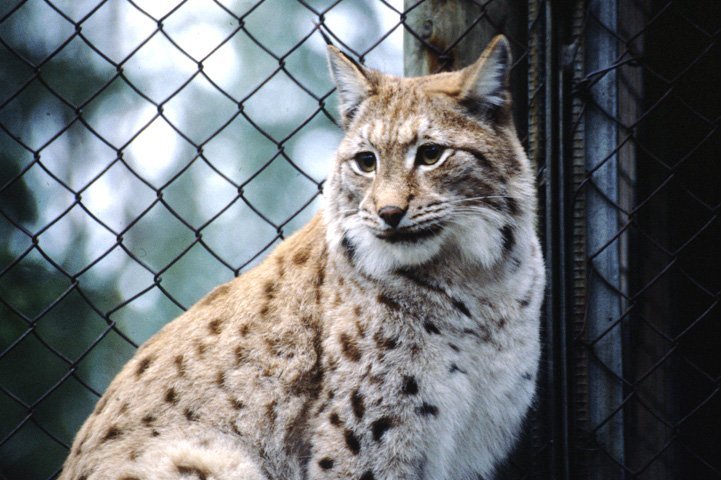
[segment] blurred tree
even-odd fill
[[[12,479],[33,479],[50,477],[59,467],[67,452],[66,447],[97,399],[74,375],[74,367],[89,346],[107,327],[105,320],[94,310],[93,299],[103,297],[111,304],[120,302],[112,284],[94,276],[78,277],[74,265],[83,254],[87,238],[77,231],[66,244],[63,251],[50,257],[43,249],[42,236],[37,236],[45,228],[42,208],[49,200],[50,189],[35,188],[43,184],[29,185],[33,170],[42,170],[43,148],[33,148],[33,125],[43,125],[45,118],[54,118],[54,124],[68,125],[77,120],[75,112],[60,103],[46,84],[72,98],[86,94],[103,81],[89,64],[56,58],[41,65],[43,54],[20,22],[25,18],[10,16],[0,23],[0,138],[0,380],[0,474]],[[73,157],[73,144],[65,139],[69,159]]]

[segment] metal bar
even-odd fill
[[[511,93],[515,105],[526,105],[527,85],[524,56],[525,38],[527,32],[526,17],[526,2],[507,0],[478,1],[460,0],[427,0],[420,3],[416,0],[405,0],[404,7],[406,12],[404,38],[404,75],[409,76],[417,76],[460,69],[474,62],[494,35],[504,33],[510,41],[515,63],[511,83]],[[517,128],[521,135],[525,135],[527,118],[524,109],[515,108],[514,119]]]
[[[546,0],[544,7],[546,27],[545,63],[546,75],[545,95],[546,107],[546,163],[551,169],[547,174],[547,230],[552,236],[547,239],[547,250],[553,249],[553,256],[548,262],[550,285],[548,303],[554,311],[547,318],[547,330],[555,332],[548,348],[552,348],[554,391],[553,397],[549,399],[553,407],[552,412],[554,419],[551,426],[551,437],[553,441],[551,478],[571,480],[569,442],[570,424],[568,415],[569,381],[567,364],[568,354],[568,289],[567,279],[569,252],[566,244],[568,211],[566,188],[566,172],[564,138],[564,109],[565,77],[562,44],[562,18],[566,13],[561,5]]]
[[[421,3],[411,0],[405,0],[405,11],[407,12],[406,27],[404,34],[404,72],[406,76],[418,76],[445,71],[456,70],[472,63],[480,53],[483,46],[492,36],[492,31],[483,37],[482,25],[469,31],[459,43],[460,34],[472,26],[473,20],[482,14],[482,7],[474,3],[455,0],[446,1],[430,0]]]
[[[585,170],[591,173],[585,189],[587,226],[586,235],[586,246],[588,258],[586,335],[595,359],[589,362],[588,383],[589,401],[588,410],[590,426],[600,448],[613,458],[613,462],[599,452],[591,459],[590,478],[607,480],[624,478],[623,471],[614,463],[625,464],[623,411],[614,412],[622,402],[623,396],[623,359],[621,325],[608,330],[621,316],[621,283],[619,241],[604,247],[619,228],[618,208],[619,196],[617,145],[619,132],[614,120],[618,115],[618,86],[616,69],[609,69],[598,78],[591,79],[594,84],[588,89],[589,103],[585,113]],[[618,57],[617,39],[606,31],[606,27],[615,31],[617,23],[617,0],[590,0],[587,15],[594,20],[587,22],[585,34],[585,72],[600,72],[615,64]]]

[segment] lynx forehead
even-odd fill
[[[504,37],[495,38],[476,63],[458,72],[408,79],[390,77],[359,65],[337,50],[329,48],[330,70],[337,84],[344,134],[325,190],[323,208],[311,222],[280,245],[261,265],[215,290],[147,342],[110,385],[75,440],[60,480],[222,479],[285,480],[289,479],[418,480],[491,479],[495,465],[509,453],[533,398],[539,354],[538,320],[545,279],[535,227],[535,194],[532,172],[512,125],[508,85],[510,49]]]

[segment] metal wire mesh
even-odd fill
[[[359,61],[393,74],[409,71],[453,69],[469,61],[495,32],[508,35],[514,50],[513,87],[516,124],[538,172],[541,226],[551,278],[543,331],[545,348],[537,401],[515,455],[501,467],[498,478],[625,478],[654,479],[721,478],[719,316],[721,226],[719,220],[720,151],[719,4],[699,1],[632,0],[553,2],[467,1],[241,0],[16,0],[0,7],[0,269],[0,476],[14,479],[55,477],[76,431],[117,371],[143,341],[213,287],[247,269],[313,214],[340,131],[319,28]],[[439,32],[434,14],[451,4],[462,5],[463,29]],[[408,56],[412,48],[423,50],[427,64]]]
[[[622,479],[721,478],[721,397],[718,392],[721,367],[715,348],[721,338],[719,316],[721,224],[718,217],[721,200],[718,192],[721,102],[716,86],[721,78],[721,11],[717,2],[636,1],[592,2],[578,3],[572,19],[573,40],[569,65],[573,88],[568,126],[569,148],[574,171],[571,199],[574,261],[572,362],[575,435],[573,458],[575,471],[582,478]]]

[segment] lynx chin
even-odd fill
[[[536,196],[533,171],[517,137],[512,120],[509,90],[510,47],[505,37],[495,37],[475,63],[459,71],[415,78],[395,78],[361,66],[332,46],[328,52],[331,73],[337,85],[344,135],[325,188],[323,208],[308,224],[277,247],[262,264],[212,292],[142,346],[109,387],[78,434],[60,477],[64,480],[262,479],[445,480],[493,479],[495,467],[509,454],[534,396],[539,357],[539,315],[545,283],[543,262],[535,230]]]

